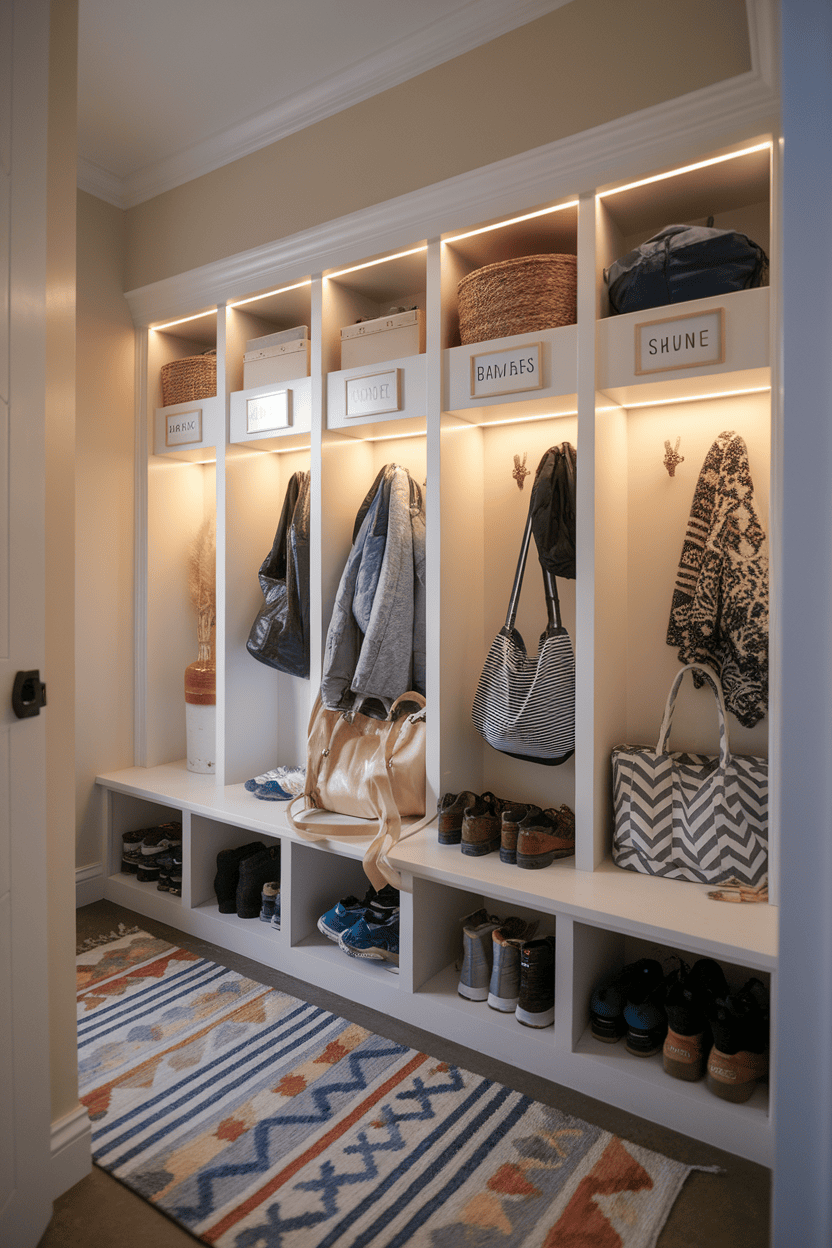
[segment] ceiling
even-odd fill
[[[572,0],[346,0],[116,0],[79,0],[79,186],[118,206],[129,207],[275,141],[540,17]]]

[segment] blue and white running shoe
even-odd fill
[[[355,924],[371,904],[376,891],[371,886],[364,898],[360,900],[352,894],[338,901],[336,905],[319,917],[317,924],[319,931],[327,937],[337,943],[341,934]]]
[[[342,933],[339,939],[339,946],[342,951],[353,957],[387,961],[399,966],[399,913],[395,912],[379,921],[369,909],[352,927]]]
[[[373,921],[378,922],[390,916],[393,912],[398,913],[399,901],[399,892],[388,884],[378,892],[370,885],[362,900],[352,895],[342,899],[318,919],[317,924],[319,931],[333,941],[338,942],[341,933],[349,929],[367,912],[371,912],[374,917]]]

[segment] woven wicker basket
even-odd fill
[[[216,352],[212,351],[205,354],[179,359],[161,366],[162,406],[168,406],[211,397],[216,394]]]
[[[460,338],[463,345],[575,323],[576,319],[576,287],[577,267],[576,256],[567,254],[546,254],[529,256],[490,264],[469,274],[458,285],[458,304]]]

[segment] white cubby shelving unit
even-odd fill
[[[327,247],[318,270],[303,275],[288,261],[206,314],[157,330],[148,316],[137,330],[146,371],[141,409],[147,452],[142,461],[138,615],[136,767],[101,776],[107,898],[323,987],[496,1057],[762,1163],[771,1161],[773,1130],[769,1088],[761,1084],[748,1104],[734,1105],[664,1075],[660,1057],[646,1060],[592,1041],[587,1006],[593,985],[606,970],[642,955],[716,958],[734,984],[776,976],[777,905],[725,906],[707,899],[707,887],[634,875],[611,865],[610,751],[618,742],[655,742],[677,660],[665,637],[675,574],[699,470],[715,437],[733,428],[748,444],[757,504],[770,533],[776,509],[778,411],[772,396],[777,305],[777,146],[769,135],[750,133],[730,146],[703,147],[685,164],[644,165],[615,182],[573,195],[552,169],[549,200],[527,186],[514,205],[493,174],[491,199],[501,212],[422,223],[378,254],[372,248]],[[383,464],[402,463],[425,489],[427,522],[428,733],[427,808],[444,793],[467,789],[576,810],[576,856],[530,872],[438,844],[434,825],[404,836],[392,857],[403,874],[400,971],[348,958],[317,932],[316,917],[343,895],[364,892],[363,843],[305,842],[287,825],[282,804],[257,800],[243,782],[279,763],[303,764],[308,717],[320,682],[324,641],[357,510]],[[565,765],[552,769],[497,754],[474,731],[469,712],[486,649],[504,619],[530,494],[512,476],[516,455],[532,474],[546,448],[568,440],[578,454],[578,561],[576,581],[559,582],[563,617],[576,646],[577,750]],[[771,256],[771,286],[619,318],[610,316],[603,273],[611,261],[670,222],[701,222],[708,216],[751,235]],[[501,915],[531,915],[557,937],[555,1027],[535,1031],[456,993],[462,918],[482,905]],[[573,252],[578,262],[578,323],[486,344],[460,345],[455,291],[463,275],[494,260],[546,252]],[[261,599],[256,573],[271,545],[289,477],[311,470],[311,676],[306,682],[255,663],[244,644]],[[217,775],[197,777],[186,770],[183,670],[196,654],[184,572],[190,538],[211,512],[217,519]],[[362,368],[340,369],[340,327],[399,305],[425,312],[426,351],[367,367],[367,374],[400,369],[401,400],[393,412],[358,418],[345,410],[346,382]],[[291,420],[278,430],[246,429],[246,401],[269,389],[242,386],[242,355],[247,339],[298,324],[310,326],[311,374],[291,382]],[[281,845],[281,929],[219,913],[212,886],[217,851],[255,839]],[[156,436],[160,364],[216,345],[218,388],[198,446],[167,448]],[[724,309],[724,361],[647,375],[635,371],[636,325],[715,308]],[[183,820],[183,890],[177,899],[120,872],[121,834],[164,818]],[[471,355],[539,343],[541,387],[487,398],[471,396]],[[680,695],[672,739],[690,749],[714,752],[717,726],[711,698],[689,687]],[[517,625],[531,644],[545,625],[543,595],[533,559],[529,561]],[[729,720],[733,751],[768,756],[771,715],[750,731]],[[685,457],[672,479],[662,464],[666,439]],[[777,821],[772,816],[770,887],[776,901]]]

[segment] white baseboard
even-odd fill
[[[87,905],[104,898],[104,891],[105,881],[102,863],[96,863],[85,867],[76,869],[76,908]]]
[[[51,1199],[55,1200],[91,1172],[91,1125],[86,1108],[80,1103],[74,1110],[52,1123],[50,1139],[51,1165]]]

